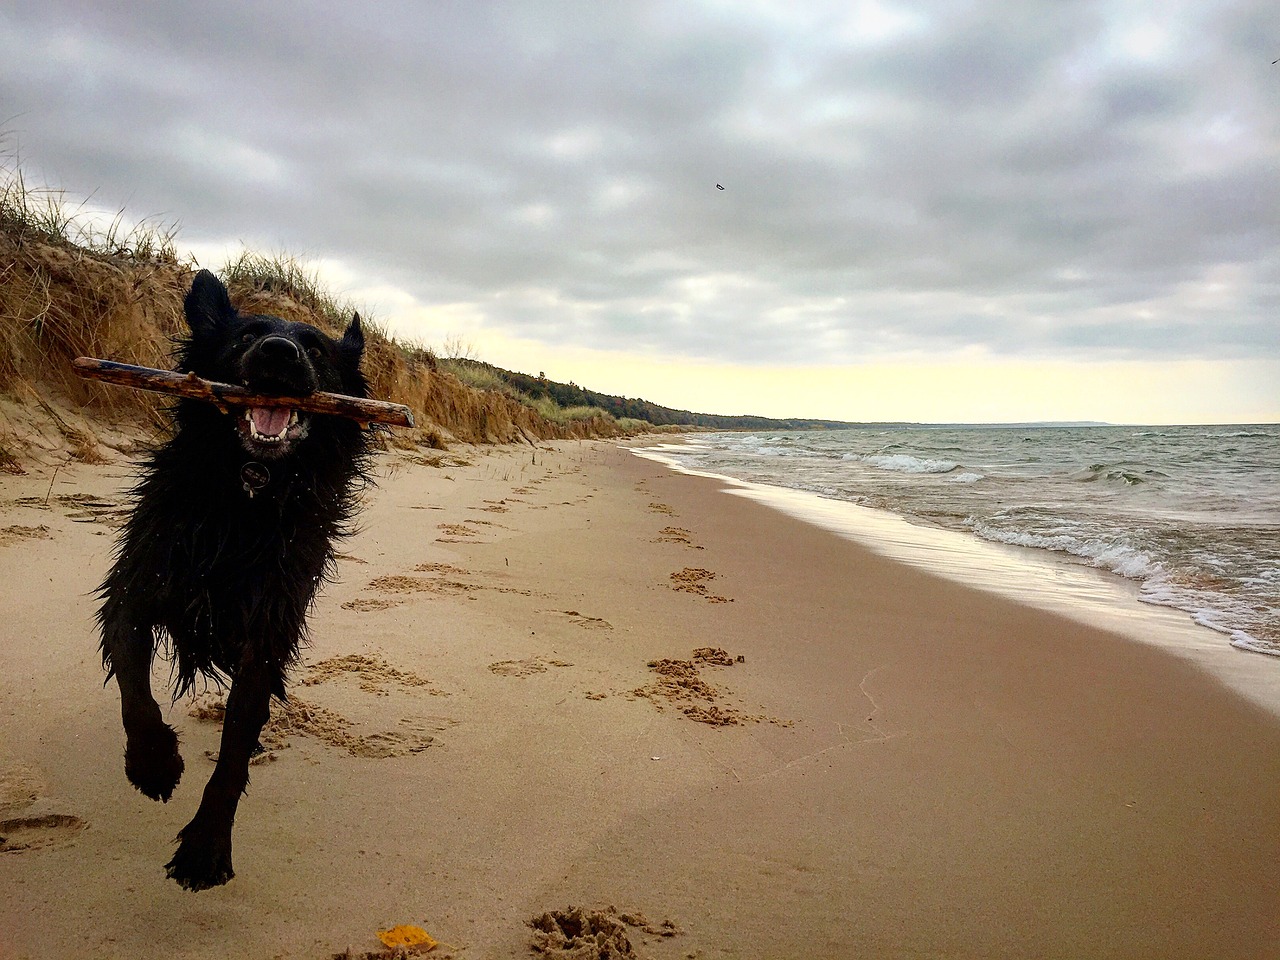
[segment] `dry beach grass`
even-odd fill
[[[78,380],[69,366],[77,355],[169,370],[171,341],[183,328],[182,301],[197,266],[176,254],[175,229],[145,223],[126,232],[119,219],[103,227],[58,190],[30,188],[15,167],[0,167],[0,468],[16,471],[31,457],[99,463],[114,451],[130,451],[165,428],[164,397]],[[478,389],[459,378],[465,369],[440,361],[430,349],[392,339],[366,312],[366,369],[375,397],[410,406],[418,426],[389,433],[387,442],[402,449],[445,447],[452,442],[503,443],[555,438],[622,435],[626,429],[602,410],[561,410],[502,391]],[[356,306],[325,290],[314,271],[295,258],[245,252],[222,271],[237,308],[311,323],[332,333],[344,329]]]

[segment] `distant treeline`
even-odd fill
[[[646,421],[654,426],[684,426],[720,430],[796,430],[849,428],[863,425],[839,421],[804,419],[776,419],[749,415],[733,416],[698,413],[665,407],[643,399],[618,397],[589,390],[572,383],[561,383],[541,377],[510,371],[474,359],[457,359],[449,362],[484,372],[508,385],[512,390],[535,399],[547,398],[559,406],[567,408],[583,406],[600,408],[620,419],[627,418]]]

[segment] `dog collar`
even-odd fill
[[[270,473],[266,466],[253,460],[243,465],[240,472],[243,488],[250,499],[269,484],[271,478]]]

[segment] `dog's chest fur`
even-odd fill
[[[143,602],[172,641],[179,693],[188,689],[199,674],[229,677],[246,650],[284,669],[297,657],[296,638],[305,634],[306,613],[321,582],[332,573],[334,542],[347,533],[363,481],[363,438],[358,425],[345,421],[324,422],[288,460],[259,464],[240,446],[230,416],[190,400],[177,414],[178,433],[152,456],[135,491],[136,503],[125,529],[119,561],[111,575],[119,592]],[[246,464],[267,481],[247,491],[244,478]]]

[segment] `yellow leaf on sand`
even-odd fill
[[[437,946],[438,942],[425,931],[419,927],[411,925],[398,925],[388,930],[378,931],[377,936],[386,947],[416,947],[420,950],[425,951],[430,950]]]

